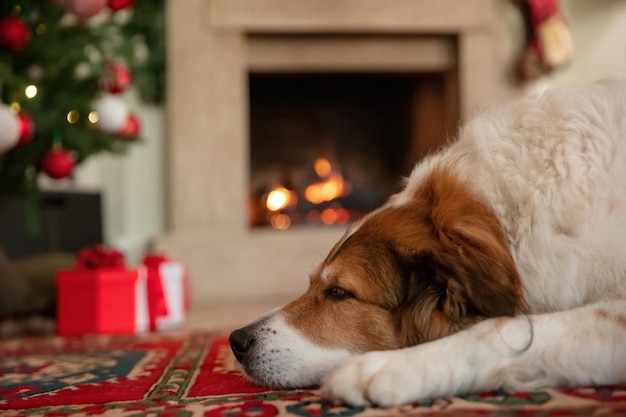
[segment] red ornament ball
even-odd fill
[[[24,112],[20,111],[17,116],[19,124],[19,133],[18,146],[23,145],[31,141],[34,135],[35,131],[35,125],[30,117]]]
[[[60,179],[68,177],[72,174],[74,165],[74,160],[71,154],[62,148],[53,148],[44,155],[41,161],[41,169],[45,174],[54,179]]]
[[[86,20],[96,15],[106,6],[107,0],[65,0],[66,9],[81,19]]]
[[[107,72],[99,80],[99,86],[101,90],[115,94],[125,91],[131,85],[131,73],[128,67],[124,63],[118,62],[112,62],[107,65]]]
[[[139,120],[136,115],[130,114],[124,126],[119,132],[120,136],[129,137],[138,136],[140,129],[140,124]]]
[[[117,11],[126,8],[130,7],[134,5],[134,0],[108,0],[108,4],[109,8],[113,11]]]
[[[24,48],[30,37],[30,33],[28,25],[23,20],[18,17],[12,16],[8,16],[0,19],[0,45],[12,52],[17,52]]]

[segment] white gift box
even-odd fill
[[[180,327],[184,325],[189,302],[187,271],[182,263],[157,256],[147,256],[144,260],[145,269],[147,273],[146,288],[149,326],[151,330],[166,330]]]

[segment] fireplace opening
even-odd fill
[[[408,175],[417,160],[443,143],[447,136],[451,136],[458,117],[458,100],[449,100],[454,94],[449,73],[405,73],[251,73],[249,77],[250,165],[250,226],[286,229],[304,225],[342,225],[355,220],[379,206],[392,194],[400,190],[401,177]]]

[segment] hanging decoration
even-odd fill
[[[93,108],[98,114],[98,119],[95,125],[100,129],[109,133],[117,133],[122,130],[126,123],[129,116],[129,111],[127,106],[123,99],[117,95],[105,94],[93,102]]]
[[[108,0],[108,6],[113,12],[130,7],[134,5],[134,0]]]
[[[0,46],[14,53],[23,49],[27,43],[30,37],[29,27],[20,17],[14,16],[7,16],[0,19]]]
[[[72,174],[74,166],[74,159],[72,155],[60,145],[55,144],[52,149],[45,153],[41,161],[41,171],[43,172],[51,178],[56,179],[68,178]]]
[[[67,10],[81,19],[86,20],[94,16],[104,9],[107,3],[107,0],[65,0],[65,4],[67,8]]]
[[[17,115],[19,127],[18,145],[22,146],[30,142],[34,136],[35,130],[35,126],[32,120],[24,111],[20,111]]]
[[[527,34],[526,46],[520,59],[518,70],[520,77],[524,80],[532,80],[549,73],[555,69],[568,63],[573,57],[574,51],[573,40],[568,26],[560,9],[559,0],[525,0],[521,6],[526,18]]]
[[[114,94],[122,93],[128,89],[131,84],[131,73],[127,65],[120,61],[112,61],[107,66],[106,73],[99,78],[99,86],[102,91]]]
[[[128,117],[126,122],[123,128],[119,132],[120,135],[127,139],[135,137],[140,133],[140,123],[138,117],[134,114],[130,113]]]

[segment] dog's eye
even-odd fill
[[[349,291],[343,288],[339,287],[331,287],[326,290],[326,295],[330,298],[337,300],[342,300],[348,298],[354,297],[354,295]]]

